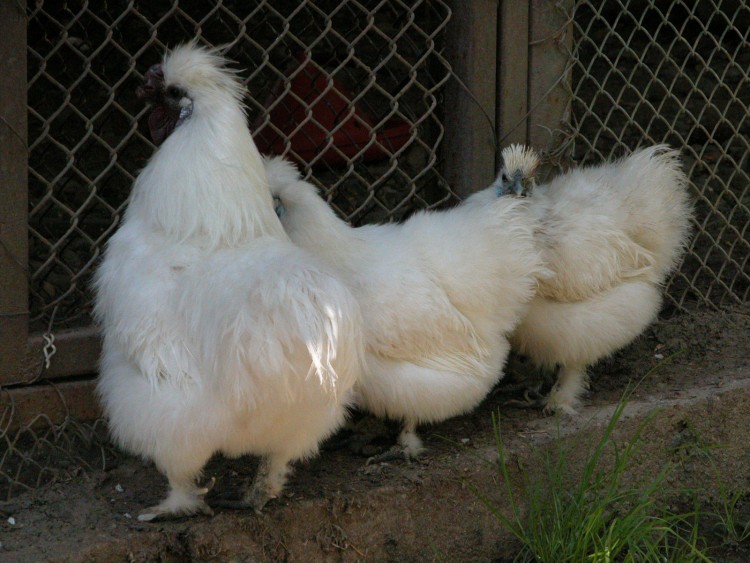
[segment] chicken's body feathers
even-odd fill
[[[559,367],[559,379],[546,402],[547,410],[574,413],[586,385],[586,367],[629,343],[655,319],[661,305],[661,287],[681,256],[688,236],[691,213],[687,190],[687,179],[681,169],[678,152],[661,145],[641,150],[618,161],[576,170],[560,175],[547,184],[537,187],[528,199],[530,212],[539,227],[535,237],[545,265],[556,275],[540,280],[538,295],[532,300],[529,311],[511,339],[514,349],[532,359],[535,364],[552,369]],[[475,206],[490,197],[489,192],[473,196]]]
[[[189,45],[176,50],[164,60],[164,82],[177,84],[186,94],[178,103],[193,108],[188,119],[177,125],[138,177],[124,223],[111,239],[96,277],[96,314],[105,336],[98,391],[114,437],[127,450],[153,460],[170,481],[171,493],[165,501],[141,515],[142,519],[209,511],[194,483],[208,459],[217,451],[233,457],[250,452],[265,457],[251,496],[256,509],[279,492],[285,481],[289,461],[314,455],[320,442],[342,424],[362,359],[361,315],[351,293],[313,257],[291,244],[275,215],[261,160],[245,124],[238,81],[213,54]]]
[[[278,158],[267,162],[267,171],[272,192],[281,199],[285,210],[281,220],[291,239],[334,269],[354,294],[362,310],[368,365],[356,388],[359,405],[376,414],[404,420],[407,428],[413,428],[417,423],[438,421],[472,410],[500,378],[509,348],[506,336],[516,327],[536,289],[536,277],[542,270],[533,239],[533,225],[525,215],[525,202],[502,197],[479,209],[459,207],[447,212],[419,212],[401,224],[371,225],[353,229],[337,217],[311,184],[301,181],[292,166]],[[416,436],[402,436],[402,442],[416,444]]]

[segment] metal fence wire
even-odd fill
[[[355,223],[400,218],[413,207],[432,207],[456,199],[436,168],[438,148],[443,132],[439,101],[441,88],[450,77],[450,68],[437,51],[451,12],[442,1],[297,0],[205,2],[200,0],[133,2],[110,0],[102,2],[37,2],[29,9],[28,38],[29,162],[31,309],[35,328],[74,326],[90,322],[89,277],[104,242],[116,227],[135,176],[154,150],[143,125],[145,109],[134,93],[143,72],[160,59],[165,49],[196,36],[209,45],[221,45],[247,78],[250,116],[260,148],[292,157],[301,163],[342,216]],[[316,110],[291,128],[270,119],[306,102]],[[348,125],[367,123],[364,134]]]
[[[750,294],[750,114],[750,4],[735,0],[607,0],[603,1],[577,1],[567,13],[574,35],[571,63],[570,93],[572,100],[570,135],[561,151],[574,154],[581,162],[598,162],[645,144],[665,142],[681,150],[694,193],[696,216],[693,238],[681,267],[667,285],[667,295],[678,310],[693,302],[715,306],[747,301]]]
[[[297,159],[342,216],[356,224],[401,218],[414,209],[447,205],[459,200],[439,173],[444,114],[443,88],[453,76],[441,53],[452,12],[442,0],[261,0],[37,1],[28,6],[29,213],[32,331],[89,324],[90,276],[103,245],[117,225],[135,176],[154,150],[143,123],[146,110],[133,94],[145,69],[158,61],[165,48],[196,36],[210,45],[222,45],[248,78],[250,119],[259,142]],[[737,0],[562,0],[549,3],[568,18],[564,29],[546,38],[568,54],[569,64],[560,82],[570,90],[570,122],[561,123],[562,141],[545,152],[552,162],[592,163],[618,156],[642,144],[666,142],[682,150],[697,202],[694,236],[681,267],[666,287],[674,310],[746,302],[750,291],[750,143],[750,47],[750,6]],[[57,427],[43,416],[19,430],[10,430],[13,412],[7,411],[0,428],[0,498],[8,498],[21,491],[86,468],[104,466],[111,451],[99,435],[100,426],[80,426],[69,420]],[[310,115],[292,131],[272,119],[274,108],[304,99],[294,77],[306,76],[308,85],[324,72],[324,86],[314,97],[334,105],[344,102],[343,116],[357,115],[369,128],[365,137],[341,144],[330,134],[313,139],[322,149],[307,153],[304,144],[319,131],[321,115]]]

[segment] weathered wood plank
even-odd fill
[[[51,356],[48,369],[44,367],[45,359],[44,349],[47,343],[42,335],[32,335],[28,341],[28,352],[24,369],[19,372],[19,377],[12,382],[16,384],[25,384],[32,383],[41,378],[49,380],[95,374],[98,370],[98,361],[101,350],[101,339],[98,328],[92,326],[56,332],[54,332],[54,352]],[[48,348],[48,353],[53,351]]]
[[[498,27],[498,64],[497,129],[498,142],[504,147],[512,143],[527,144],[528,128],[527,119],[528,103],[529,45],[529,2],[525,0],[501,0]]]
[[[68,415],[80,421],[91,420],[101,417],[101,410],[95,397],[95,382],[91,380],[21,387],[0,391],[0,419],[3,423],[2,430],[7,431],[31,425],[60,424]]]
[[[570,121],[571,108],[569,54],[573,44],[573,30],[571,22],[567,21],[565,12],[571,13],[573,0],[566,0],[562,3],[551,0],[532,0],[530,4],[529,22],[530,26],[529,73],[529,105],[528,142],[543,153],[558,148],[565,135],[564,128]]]
[[[25,354],[28,331],[28,296],[27,165],[26,49],[26,28],[25,1],[0,1],[0,72],[3,82],[0,92],[0,367],[0,386],[15,376],[21,368]]]
[[[496,153],[494,136],[496,99],[497,55],[497,23],[498,7],[497,0],[452,0],[450,4],[452,14],[447,31],[445,55],[457,77],[464,83],[476,100],[455,80],[450,80],[446,86],[445,97],[445,137],[443,142],[444,176],[453,190],[460,196],[466,196],[489,185],[495,177]]]

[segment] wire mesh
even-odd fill
[[[38,0],[28,8],[28,51],[30,251],[32,330],[85,325],[90,322],[89,276],[105,242],[118,223],[135,176],[154,150],[143,123],[146,110],[133,94],[143,71],[158,60],[166,47],[196,36],[210,45],[222,45],[248,78],[250,123],[258,136],[281,142],[279,151],[297,160],[341,215],[356,224],[404,217],[414,209],[452,204],[458,200],[440,174],[440,153],[443,130],[442,88],[453,76],[441,53],[450,11],[443,1],[394,0],[152,1],[55,2]],[[715,306],[747,301],[750,290],[750,193],[749,120],[750,80],[750,6],[738,1],[706,0],[656,1],[636,0],[557,2],[573,32],[569,71],[559,82],[570,86],[571,116],[563,143],[549,151],[551,156],[568,155],[580,163],[598,162],[650,143],[666,142],[682,150],[696,199],[695,233],[685,259],[666,289],[676,311],[696,304]],[[101,423],[83,427],[69,419],[60,426],[43,416],[20,429],[10,431],[10,410],[0,426],[0,499],[98,465],[105,466],[112,452],[100,435]],[[271,120],[273,110],[302,99],[291,83],[311,69],[326,76],[314,100],[325,101],[334,90],[347,101],[343,114],[318,142],[319,150],[306,154],[292,139],[326,129],[319,116],[309,114],[290,131]],[[354,114],[368,126],[366,136],[341,145],[334,136]],[[393,128],[406,121],[411,127],[400,142],[382,142]]]
[[[714,0],[656,1],[634,0],[578,1],[568,15],[574,31],[574,47],[571,55],[572,122],[566,148],[581,162],[596,162],[622,154],[638,146],[664,142],[681,150],[694,194],[696,215],[693,236],[682,264],[665,289],[675,309],[684,309],[690,304],[718,306],[747,301],[750,291],[750,155],[750,46],[747,39],[750,28],[750,6],[746,2]]]
[[[10,430],[14,414],[12,404],[0,414],[0,489],[0,502],[9,501],[20,494],[50,483],[72,479],[86,472],[95,470],[106,471],[119,455],[108,439],[105,420],[101,419],[91,422],[80,422],[68,417],[63,423],[55,423],[43,413],[19,429]]]
[[[297,160],[342,216],[356,224],[401,217],[413,207],[433,207],[456,199],[436,169],[437,155],[442,132],[439,103],[440,91],[451,71],[437,51],[451,12],[442,1],[302,1],[209,2],[197,0],[137,2],[111,1],[101,2],[37,2],[29,9],[28,48],[30,251],[32,329],[84,325],[90,322],[89,276],[107,238],[116,227],[135,176],[154,149],[145,130],[138,127],[146,110],[133,94],[143,72],[158,61],[165,49],[196,36],[209,45],[221,45],[248,78],[250,121],[266,137],[277,133],[282,141],[275,151]],[[320,108],[333,96],[346,100],[343,115],[332,116],[335,125],[324,127],[318,114],[305,114],[293,130],[282,129],[268,117],[287,102],[310,102],[291,87],[298,76],[304,84],[305,57],[323,78],[321,90],[311,93]],[[311,131],[325,134],[312,140],[320,148],[309,155],[298,149],[295,142]],[[340,140],[356,112],[356,125],[367,125],[363,136]]]

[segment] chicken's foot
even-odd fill
[[[402,431],[398,439],[398,444],[387,451],[375,456],[371,457],[367,460],[366,465],[370,465],[390,461],[403,461],[410,462],[418,459],[425,449],[420,438],[416,432],[416,422],[410,421],[406,421]]]
[[[213,506],[224,508],[242,510],[251,509],[259,515],[269,500],[276,498],[282,490],[289,472],[288,462],[269,457],[262,458],[252,485],[243,487],[243,493],[240,499],[224,498],[220,497],[212,501]]]
[[[168,497],[160,504],[144,509],[138,516],[139,521],[146,522],[159,521],[173,519],[199,514],[213,516],[213,511],[202,498],[213,488],[216,480],[213,476],[204,487],[195,487],[194,483],[186,484],[170,483],[171,487]]]

